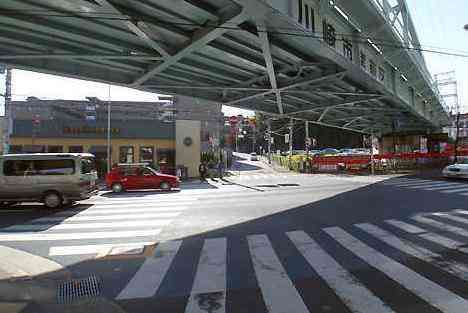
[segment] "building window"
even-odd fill
[[[301,25],[303,21],[303,0],[298,0],[298,21]]]
[[[62,153],[63,151],[63,146],[57,146],[53,145],[55,146],[48,146],[48,152],[51,153]]]
[[[353,59],[352,43],[349,40],[343,39],[343,50],[344,56],[348,59],[352,61]]]
[[[385,69],[383,67],[379,67],[379,77],[378,77],[380,81],[385,81],[385,75],[386,77]]]
[[[119,162],[122,163],[134,163],[134,148],[131,146],[122,146],[121,148],[120,146],[119,157]]]
[[[367,57],[365,53],[361,51],[360,54],[360,64],[363,69],[367,70]]]
[[[311,6],[310,11],[310,23],[312,32],[315,32],[315,12],[313,8]]]
[[[377,68],[376,63],[372,60],[370,60],[369,63],[369,70],[372,76],[376,77],[377,75]]]
[[[154,161],[154,148],[152,147],[140,147],[140,162],[152,164]]]
[[[324,20],[323,25],[323,33],[324,31],[323,38],[324,36],[324,41],[327,42],[329,46],[334,47],[335,47],[336,43],[336,31],[334,27],[330,24],[325,21],[327,20]]]
[[[83,153],[84,149],[83,150],[83,146],[69,146],[69,150],[68,148],[69,153]]]

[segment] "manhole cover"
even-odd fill
[[[64,304],[71,303],[75,301],[80,299],[94,297],[98,296],[101,292],[101,285],[100,280],[94,275],[87,278],[68,281],[63,283],[58,286],[57,296],[57,300],[59,304]]]

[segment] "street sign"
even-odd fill
[[[284,137],[284,139],[285,143],[289,143],[290,138],[288,137],[290,137],[289,134],[285,134]]]

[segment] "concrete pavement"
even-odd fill
[[[244,161],[244,170],[240,176],[231,176],[226,181],[194,182],[178,193],[138,192],[119,195],[104,193],[71,209],[52,213],[27,212],[22,218],[2,214],[3,229],[0,235],[0,244],[49,259],[67,268],[71,277],[58,280],[58,284],[68,280],[97,276],[100,282],[97,295],[90,297],[100,304],[92,307],[82,299],[66,305],[50,301],[37,301],[22,310],[26,313],[34,303],[37,312],[79,311],[98,312],[108,310],[126,312],[415,312],[465,312],[468,296],[466,244],[468,239],[468,211],[463,181],[447,181],[415,177],[360,177],[325,175],[300,175],[253,168],[249,161]]]

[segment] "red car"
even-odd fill
[[[134,165],[119,165],[111,170],[106,176],[106,185],[114,192],[118,193],[127,190],[155,189],[170,190],[175,188],[179,188],[179,178],[175,176],[160,173],[148,166]]]

